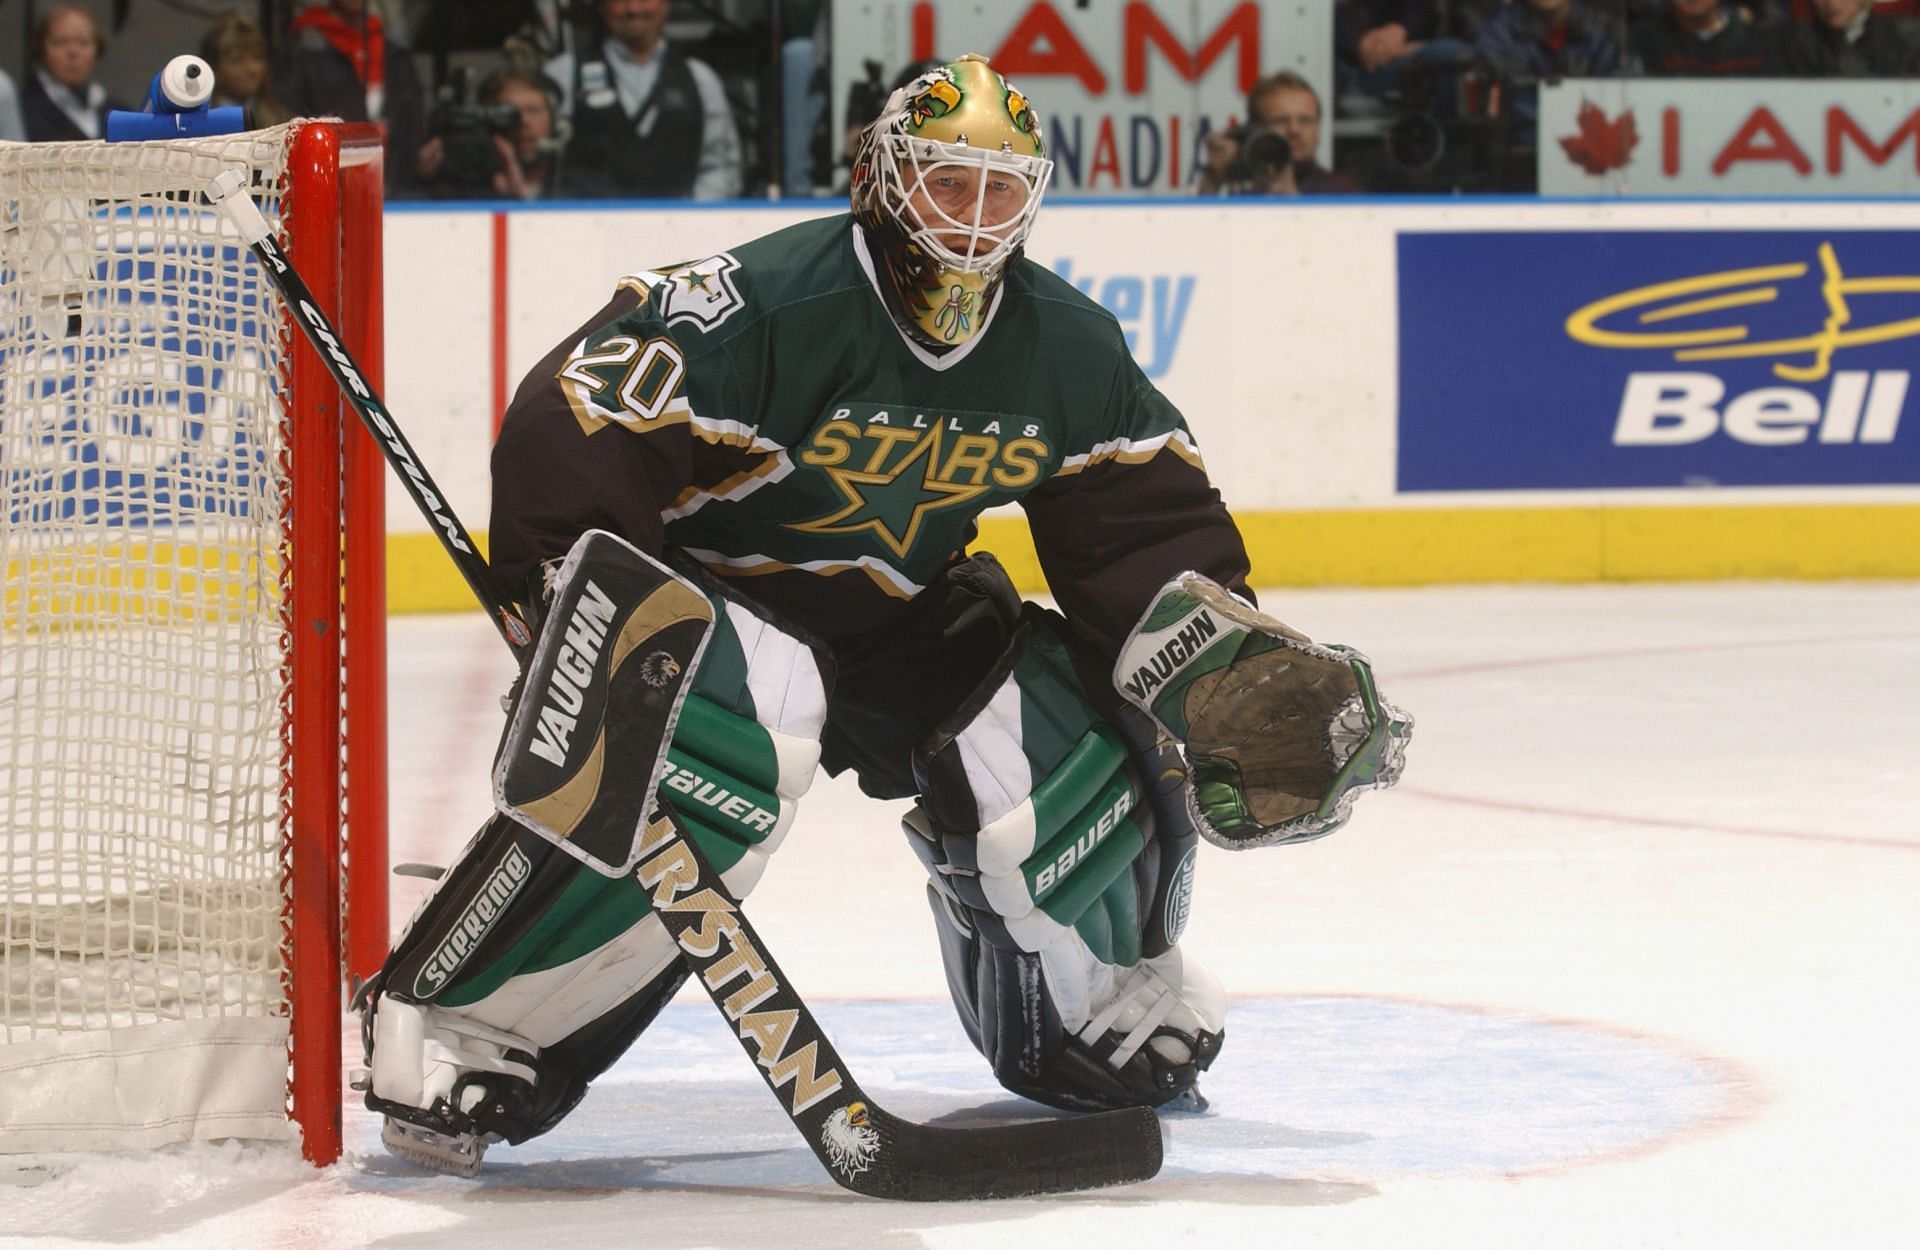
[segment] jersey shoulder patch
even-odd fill
[[[676,264],[622,278],[621,286],[637,287],[643,284],[651,288],[657,314],[671,326],[688,325],[705,334],[712,334],[746,304],[735,276],[742,267],[732,252],[722,252],[702,260]]]

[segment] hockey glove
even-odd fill
[[[1345,823],[1358,792],[1392,786],[1400,777],[1413,719],[1378,696],[1367,658],[1349,647],[1321,645],[1234,597],[1205,577],[1189,571],[1164,585],[1119,654],[1114,679],[1121,693],[1184,745],[1192,784],[1191,800],[1202,835],[1217,845],[1237,849],[1312,840]]]

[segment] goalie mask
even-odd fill
[[[882,293],[895,320],[914,338],[935,346],[962,344],[977,331],[1009,264],[1021,251],[1052,172],[1038,121],[1026,99],[979,56],[969,55],[927,72],[893,93],[879,117],[863,132],[852,172],[851,205],[874,253]]]

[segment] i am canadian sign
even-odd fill
[[[1568,80],[1542,87],[1538,149],[1539,191],[1550,196],[1850,196],[1911,195],[1920,189],[1920,85],[1901,80]]]
[[[1132,0],[1094,4],[1078,0],[834,0],[832,31],[834,134],[869,118],[849,115],[854,94],[871,97],[910,63],[925,59],[949,59],[970,51],[989,56],[994,67],[1025,92],[1044,126],[1056,195],[1165,195],[1185,192],[1203,160],[1208,134],[1240,123],[1248,92],[1260,78],[1283,69],[1297,72],[1313,86],[1327,116],[1332,95],[1333,5],[1325,1],[1277,3],[1246,0]],[[1320,163],[1331,164],[1332,125],[1322,125]]]

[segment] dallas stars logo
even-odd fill
[[[691,323],[707,334],[713,332],[746,302],[733,280],[733,275],[739,268],[739,262],[727,252],[700,261],[656,271],[667,282],[662,308],[670,324]]]
[[[927,514],[966,503],[989,490],[988,477],[982,472],[973,483],[954,480],[952,459],[943,464],[941,426],[923,430],[882,427],[866,430],[867,439],[880,438],[880,445],[861,469],[840,464],[826,465],[821,468],[843,498],[843,506],[826,516],[788,526],[802,533],[847,535],[870,531],[897,557],[905,559],[917,540]],[[890,467],[882,467],[894,445],[911,441],[911,449]]]

